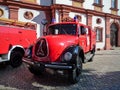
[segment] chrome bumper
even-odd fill
[[[31,59],[25,58],[23,58],[22,61],[27,64],[30,65],[34,65],[34,62],[31,61]]]
[[[65,70],[69,69],[67,70],[72,69],[72,66],[64,65],[60,65],[56,64],[58,65],[54,64],[45,64],[46,69],[47,68],[58,69],[64,69],[62,70],[67,69]]]
[[[59,64],[60,63],[54,64],[48,63],[50,64],[46,63],[48,64],[44,63],[38,63],[40,62],[36,63],[40,65],[38,66],[44,65],[45,68],[57,69],[66,70],[70,70],[74,67],[72,65],[62,64],[61,63]],[[23,58],[22,61],[29,65],[35,65],[35,63],[30,60],[32,59],[29,59]]]

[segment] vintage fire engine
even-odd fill
[[[85,25],[78,22],[60,22],[62,23],[57,23],[51,24],[49,25],[46,31],[47,31],[45,36],[38,38],[36,42],[33,46],[33,47],[28,50],[31,53],[27,55],[32,57],[30,58],[24,58],[23,61],[29,65],[28,69],[29,67],[30,72],[36,75],[40,75],[43,72],[48,69],[48,68],[61,73],[64,75],[66,75],[72,83],[75,83],[79,81],[81,72],[82,72],[82,63],[89,62],[87,61],[92,61],[94,54],[95,56],[96,39],[96,35],[95,31],[91,29],[91,27]],[[32,52],[32,56],[31,54]]]
[[[31,43],[32,45],[34,41],[35,43],[36,37],[36,32],[35,30],[26,28],[27,27],[23,28],[23,27],[28,25],[28,23],[26,23],[22,22],[9,19],[1,18],[0,19],[0,62],[9,62],[9,64],[13,67],[19,67],[17,66],[21,65],[22,61],[22,58],[25,52],[25,48],[27,48]],[[17,27],[18,26],[20,27]]]

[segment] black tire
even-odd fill
[[[82,71],[82,58],[78,56],[77,56],[74,69],[69,71],[69,73],[68,77],[71,83],[74,83],[72,84],[79,82],[80,78],[80,75]]]
[[[33,66],[29,66],[28,68],[31,73],[38,76],[38,75],[42,75],[43,71],[44,73],[44,68],[39,69],[41,68],[39,67]]]
[[[10,59],[10,65],[14,68],[19,67],[22,63],[22,57],[23,57],[22,53],[21,53],[17,51],[13,51],[11,54]]]

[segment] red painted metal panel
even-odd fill
[[[36,38],[36,32],[37,31],[33,30],[24,29],[16,27],[4,26],[0,26],[0,54],[4,54],[9,52],[8,51],[10,47],[11,44],[12,46],[15,45],[20,45],[24,47],[25,49],[27,47],[34,42],[35,42]]]

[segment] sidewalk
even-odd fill
[[[104,55],[102,54],[107,55],[116,55],[114,54],[118,55],[119,54],[120,56],[120,47],[116,47],[111,50],[104,50],[96,51],[96,55]]]

